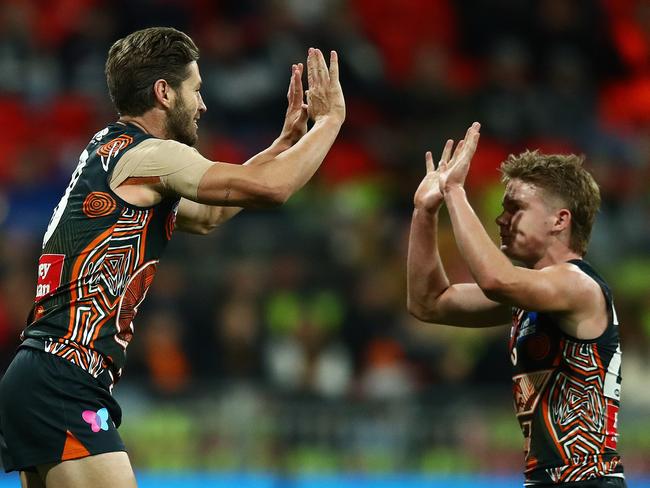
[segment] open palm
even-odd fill
[[[441,205],[443,201],[443,196],[440,190],[440,185],[439,181],[440,173],[439,169],[435,168],[431,151],[425,154],[426,174],[415,193],[414,200],[415,207],[428,210],[437,210]],[[447,140],[441,160],[442,161],[449,159],[449,155],[453,143]]]
[[[293,64],[291,77],[287,95],[288,103],[284,124],[281,132],[280,139],[286,141],[290,147],[300,140],[304,136],[307,131],[307,123],[308,119],[307,106],[304,102],[304,94],[301,79],[303,72],[303,63]]]
[[[439,165],[439,187],[442,194],[446,192],[451,188],[455,186],[463,187],[469,170],[471,161],[477,148],[478,143],[480,136],[480,124],[475,121],[468,129],[463,140],[459,142],[450,158],[451,148],[453,141],[448,141]],[[450,150],[447,151],[448,145]]]

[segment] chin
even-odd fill
[[[519,261],[521,261],[521,256],[519,256],[514,252],[512,248],[507,245],[503,244],[502,244],[500,249],[510,260]]]

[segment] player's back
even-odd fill
[[[111,174],[121,157],[141,142],[151,137],[132,124],[114,123],[95,134],[81,156],[64,195],[54,211],[43,240],[43,248],[38,267],[38,281],[34,307],[23,335],[23,346],[37,348],[69,360],[95,376],[106,370],[117,380],[124,364],[126,348],[133,334],[133,319],[153,280],[158,260],[172,234],[178,199],[165,198],[157,205],[144,208],[131,205],[118,197],[109,186]]]

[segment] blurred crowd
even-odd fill
[[[8,364],[34,297],[37,260],[44,228],[90,136],[116,118],[107,93],[103,70],[107,50],[114,41],[136,29],[156,25],[175,26],[191,35],[201,50],[202,93],[208,109],[200,123],[200,152],[210,159],[238,163],[266,147],[277,136],[283,120],[291,63],[304,61],[309,46],[338,50],[349,113],[343,130],[315,179],[282,209],[246,211],[206,238],[176,234],[136,322],[124,381],[139,381],[153,394],[171,398],[187,394],[197,382],[258,384],[289,395],[335,398],[398,398],[430,393],[440,386],[508,384],[507,327],[479,332],[421,324],[405,312],[405,263],[413,194],[424,171],[424,151],[439,152],[446,138],[460,138],[471,121],[481,121],[484,133],[468,179],[470,197],[490,233],[497,236],[493,220],[499,211],[502,191],[497,166],[509,154],[528,149],[584,153],[604,197],[588,257],[612,284],[622,329],[624,356],[624,388],[635,389],[634,400],[650,403],[644,376],[650,361],[650,47],[650,2],[639,0],[67,0],[3,0],[0,9],[0,368]],[[443,217],[440,247],[451,279],[471,280],[456,248],[448,221]]]

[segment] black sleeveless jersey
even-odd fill
[[[119,377],[125,362],[126,350],[134,331],[132,321],[153,280],[159,258],[172,234],[179,199],[164,199],[156,206],[145,208],[131,205],[119,198],[109,187],[110,176],[120,158],[128,151],[150,137],[135,126],[115,123],[95,134],[81,156],[64,195],[54,211],[43,240],[43,249],[39,262],[35,305],[22,336],[24,346],[37,348],[69,360],[96,377],[105,372],[111,376],[114,383]]]
[[[566,483],[607,476],[623,477],[623,468],[617,449],[617,418],[619,409],[621,380],[621,354],[618,322],[609,287],[587,262],[580,260],[568,261],[577,266],[599,284],[605,297],[608,314],[608,324],[604,333],[595,340],[580,340],[563,333],[553,315],[513,308],[513,323],[509,347],[513,366],[513,391],[516,414],[526,441],[525,449],[526,459],[525,473],[527,486],[537,483]]]

